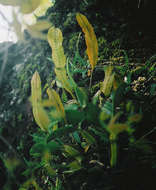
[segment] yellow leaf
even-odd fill
[[[51,101],[53,105],[56,109],[58,113],[59,113],[62,118],[64,118],[65,121],[65,114],[64,107],[61,101],[59,94],[56,94],[58,93],[54,90],[49,88],[47,90],[48,97],[49,95],[49,100]]]
[[[33,76],[31,82],[31,99],[33,111],[33,114],[36,122],[42,130],[47,130],[50,123],[50,120],[48,115],[44,109],[41,103],[42,103],[42,97],[41,86],[41,82],[40,77],[37,71],[36,71]]]
[[[40,77],[37,71],[36,71],[33,76],[31,82],[31,91],[32,103],[34,104],[35,103],[36,105],[37,102],[41,102],[42,97],[41,86],[41,82]]]
[[[88,150],[90,146],[90,145],[86,145],[85,148],[85,152],[86,154]]]
[[[40,103],[36,104],[38,105],[33,105],[33,114],[36,122],[42,130],[47,131],[48,129],[49,123],[50,125],[50,120],[48,115],[46,111],[44,109]]]
[[[118,134],[127,130],[128,130],[128,126],[129,127],[127,124],[119,123],[115,123],[117,124],[113,124],[108,127],[110,133],[116,137]]]
[[[101,86],[101,89],[100,89],[104,94],[105,96],[109,96],[110,95],[113,84],[114,78],[114,73],[112,74],[113,67],[112,66],[108,66],[106,69],[105,74],[105,78]]]
[[[42,100],[42,106],[45,107],[49,107],[53,106],[53,102],[48,99],[49,100]]]
[[[56,68],[61,68],[65,67],[66,63],[66,58],[64,54],[64,50],[62,46],[63,38],[61,30],[57,28],[51,27],[48,32],[48,40],[50,47],[51,45],[52,51],[52,58],[54,62]]]
[[[120,75],[119,75],[115,73],[114,77],[113,86],[113,90],[116,91],[117,89],[120,85],[120,84],[124,82]]]
[[[117,113],[114,117],[113,116],[109,123],[107,129],[110,134],[110,137],[114,139],[111,140],[115,140],[118,134],[124,131],[128,130],[129,126],[127,124],[121,123],[115,123],[116,121],[119,117],[121,113]]]
[[[61,82],[63,88],[65,88],[65,90],[69,92],[74,99],[75,97],[72,91],[72,88],[68,80],[67,74],[65,68],[63,69],[55,69],[55,73],[58,81]]]
[[[85,35],[85,39],[87,47],[87,52],[88,56],[92,69],[92,71],[97,63],[98,57],[98,44],[94,30],[92,26],[89,22],[87,18],[83,15],[79,13],[77,13],[76,18],[78,23],[82,29]]]
[[[128,118],[129,122],[138,122],[142,119],[142,115],[138,114],[134,114],[136,115],[131,116]]]
[[[61,82],[63,88],[64,88],[74,97],[73,93],[71,92],[73,91],[71,86],[68,80],[65,67],[66,63],[66,56],[64,54],[64,50],[62,46],[63,38],[61,30],[57,28],[51,27],[48,32],[48,40],[50,47],[51,45],[52,51],[52,58],[54,62],[55,66],[55,71],[57,79]]]

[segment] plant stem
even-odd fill
[[[89,89],[91,89],[92,82],[93,70],[91,70],[91,74],[90,79]]]
[[[113,135],[110,135],[111,147],[111,155],[110,164],[112,168],[116,166],[117,162],[117,145],[116,138],[113,138]]]

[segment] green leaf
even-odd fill
[[[63,136],[68,135],[68,134],[73,132],[77,129],[74,127],[70,126],[67,126],[59,128],[57,130],[53,131],[53,132],[48,139],[48,141],[52,139],[59,138]]]
[[[104,104],[102,108],[102,111],[106,112],[107,115],[111,116],[113,112],[113,108],[112,104],[108,99]]]
[[[86,116],[86,118],[89,123],[98,125],[99,123],[99,117],[100,109],[95,105],[91,103],[89,104],[88,104],[85,110]]]
[[[85,115],[84,111],[75,110],[69,109],[65,109],[65,110],[67,121],[69,124],[75,125],[81,122],[85,119]]]
[[[61,146],[57,143],[54,141],[52,141],[48,143],[47,146],[47,147],[51,153],[55,153],[61,149]]]
[[[82,143],[81,142],[81,140],[77,131],[76,130],[73,134],[72,132],[73,137],[78,144]]]
[[[35,156],[41,156],[45,150],[46,148],[46,144],[44,143],[36,143],[38,144],[34,144],[30,150],[30,155],[37,157]]]
[[[83,88],[77,87],[76,86],[75,91],[78,101],[79,102],[81,107],[84,108],[85,108],[88,102],[88,98],[86,93]]]
[[[95,135],[99,136],[102,142],[103,140],[104,143],[108,143],[109,142],[109,138],[107,133],[103,130],[103,131],[96,130],[95,128],[89,128],[91,131],[95,133]]]

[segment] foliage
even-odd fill
[[[5,145],[0,155],[5,165],[1,168],[7,169],[8,175],[8,180],[3,189],[52,189],[56,190],[70,189],[116,189],[116,186],[122,189],[129,189],[125,184],[124,178],[129,165],[133,168],[139,163],[136,168],[147,168],[153,172],[155,165],[154,135],[152,141],[150,135],[155,133],[155,120],[152,108],[155,103],[155,57],[148,60],[145,65],[138,67],[131,65],[129,58],[126,52],[121,49],[119,39],[110,43],[106,41],[97,40],[102,43],[106,44],[108,49],[112,46],[115,48],[108,65],[102,64],[95,64],[97,60],[97,49],[93,47],[96,44],[92,43],[85,44],[89,50],[88,56],[90,63],[89,65],[86,57],[82,58],[83,53],[78,51],[79,37],[75,49],[74,56],[69,58],[65,55],[63,45],[63,37],[60,29],[53,27],[48,31],[48,41],[51,49],[47,46],[47,42],[32,39],[26,50],[28,51],[25,56],[23,68],[16,76],[13,66],[9,64],[8,74],[3,76],[7,78],[12,72],[15,80],[6,81],[2,81],[1,88],[3,92],[1,96],[7,101],[10,88],[18,90],[15,101],[12,105],[13,111],[3,103],[1,111],[5,108],[11,115],[7,120],[11,121],[11,126],[4,125],[4,121],[0,133],[0,140]],[[30,120],[24,119],[20,108],[22,108],[21,104],[16,104],[19,100],[23,103],[30,95],[30,82],[31,84],[31,96],[29,99],[32,105],[33,116],[38,127]],[[78,14],[84,20],[82,28],[85,32],[85,38],[89,36],[96,42],[96,38],[91,25],[85,16]],[[123,65],[115,64],[120,60],[117,56],[123,53],[121,58]],[[95,54],[96,60],[93,65],[90,56]],[[85,23],[90,29],[87,35],[84,27]],[[15,96],[15,92],[9,99],[9,106]],[[15,132],[7,135],[3,132],[10,127],[8,131]],[[90,77],[90,66],[94,72]],[[98,74],[99,70],[102,74],[102,80]],[[1,118],[6,119],[5,112]],[[140,189],[142,187],[140,181],[138,181]],[[12,55],[10,60],[15,59],[14,55]],[[83,1],[82,8],[87,1]],[[89,83],[92,77],[93,84]],[[15,116],[13,121],[12,116],[15,112]],[[92,40],[86,39],[86,43]],[[134,185],[131,189],[137,189]],[[126,177],[128,181],[132,178]],[[73,5],[67,3],[69,7]],[[19,142],[14,143],[14,139]],[[6,152],[6,147],[10,150]],[[118,181],[122,182],[119,186]],[[52,60],[51,57],[51,50],[52,49]],[[100,58],[105,55],[99,55]],[[152,121],[149,121],[148,115]],[[149,122],[151,126],[149,130]],[[16,131],[20,131],[18,135]],[[43,48],[43,51],[38,51]]]
[[[93,28],[85,16],[79,13],[76,16],[77,20],[83,31],[85,35],[85,37],[87,48],[87,52],[89,59],[92,69],[92,72],[97,63],[98,55],[98,45],[95,33],[94,32]]]

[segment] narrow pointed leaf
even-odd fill
[[[57,79],[61,82],[63,88],[64,88],[74,97],[73,93],[72,92],[72,87],[69,82],[66,71],[65,67],[66,65],[66,56],[64,54],[64,50],[62,45],[63,39],[62,33],[60,29],[52,27],[51,27],[48,32],[48,40],[50,47],[51,45],[52,51],[52,58],[54,62],[55,66],[55,71]]]
[[[78,101],[83,108],[85,108],[88,102],[88,98],[83,88],[77,87],[75,87],[75,91]]]
[[[33,76],[31,82],[31,92],[32,104],[35,104],[41,102],[42,97],[41,86],[41,82],[40,77],[37,71],[36,71]]]
[[[64,107],[61,101],[59,94],[56,94],[58,93],[54,90],[49,88],[47,90],[48,97],[49,95],[49,100],[51,101],[53,105],[56,109],[58,113],[59,113],[61,117],[65,119],[65,114]]]
[[[89,22],[87,18],[83,15],[79,13],[77,13],[76,18],[78,23],[82,29],[85,35],[85,39],[87,47],[87,51],[88,57],[91,65],[92,71],[97,63],[98,57],[98,44],[94,30],[92,26]]]
[[[65,67],[66,63],[66,58],[64,54],[64,50],[62,46],[63,38],[61,30],[57,28],[51,27],[48,32],[48,40],[50,47],[51,45],[52,51],[52,58],[54,62],[56,68],[61,68]]]
[[[42,99],[41,84],[40,76],[39,75],[37,71],[36,71],[33,76],[31,82],[31,99],[33,111],[33,114],[36,122],[42,130],[47,130],[50,123],[49,117],[47,113],[44,109],[41,103]]]
[[[105,78],[101,86],[101,89],[100,89],[104,94],[105,96],[109,96],[110,95],[113,84],[114,78],[114,73],[112,73],[113,69],[113,67],[112,66],[108,66],[106,69],[105,74]]]

